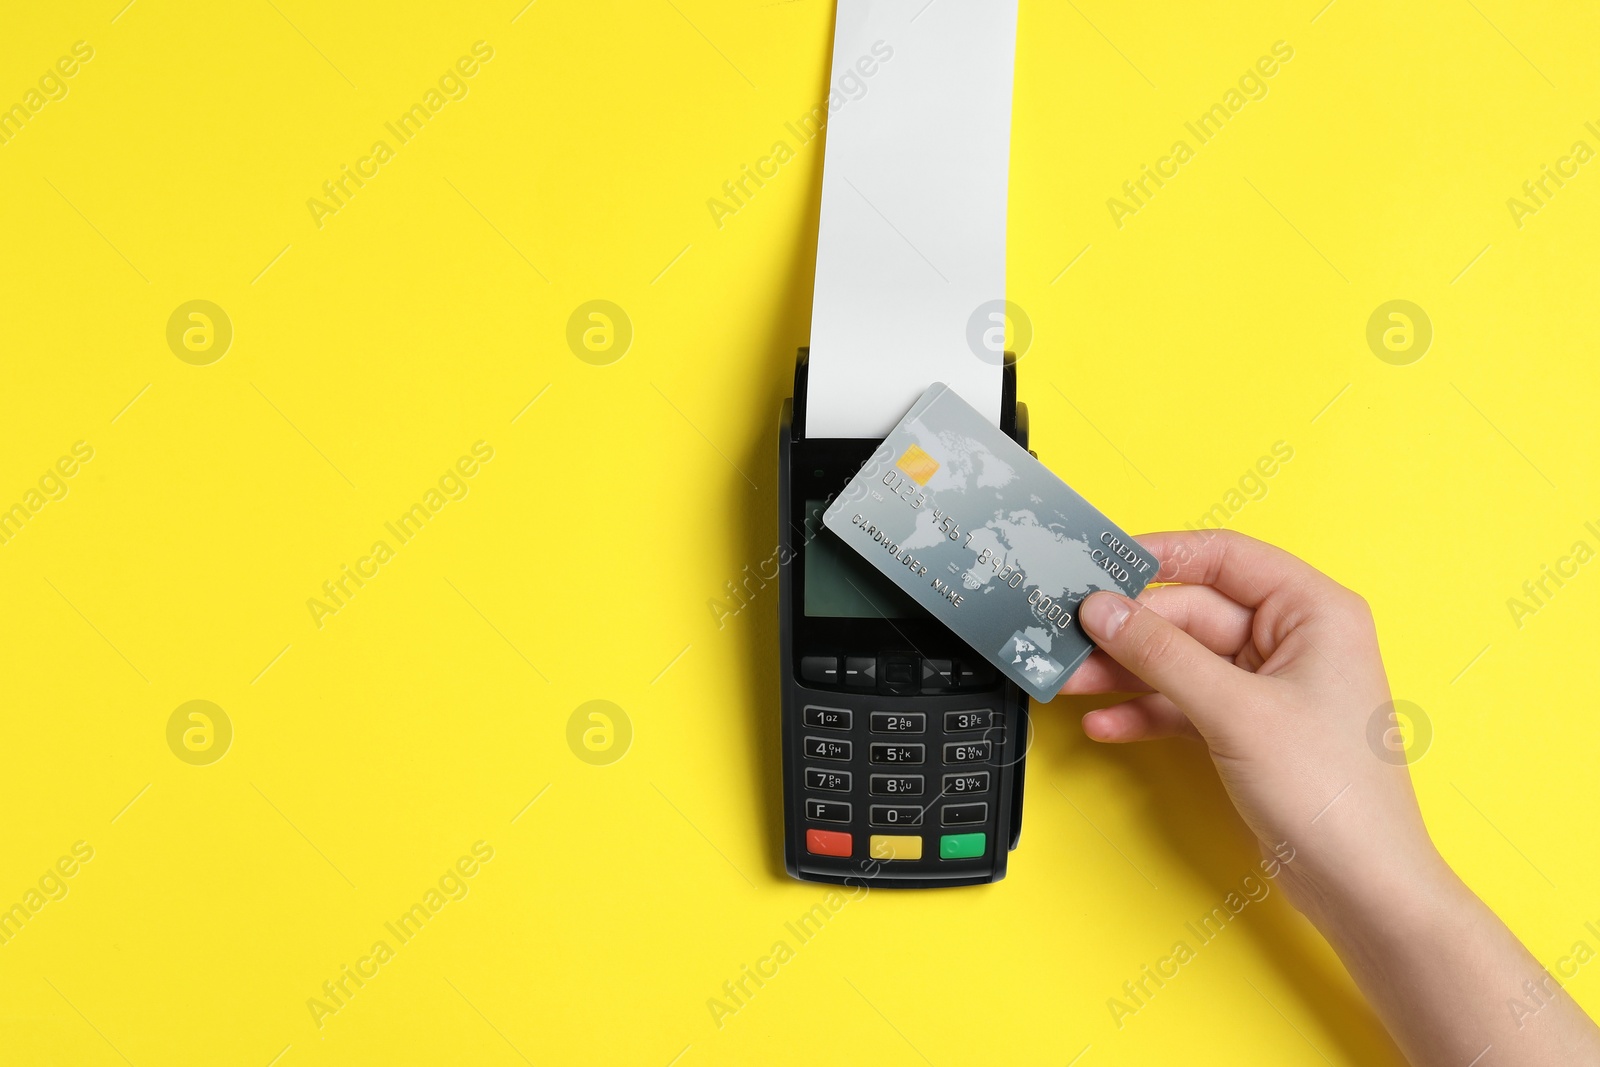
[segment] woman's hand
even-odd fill
[[[1198,531],[1146,536],[1139,541],[1160,563],[1158,585],[1134,601],[1107,591],[1089,596],[1079,611],[1084,628],[1100,647],[1070,679],[1062,692],[1141,694],[1084,715],[1083,728],[1092,739],[1113,743],[1185,734],[1204,741],[1232,800],[1264,851],[1284,859],[1277,877],[1289,899],[1319,926],[1411,1062],[1441,1067],[1600,1064],[1600,1029],[1438,855],[1423,823],[1405,762],[1374,741],[1396,725],[1371,613],[1363,599],[1285,551],[1228,531]]]
[[[1200,531],[1143,536],[1139,541],[1160,563],[1157,581],[1171,584],[1147,589],[1136,603],[1114,593],[1096,593],[1081,606],[1081,622],[1101,648],[1069,679],[1063,693],[1143,693],[1084,716],[1083,729],[1095,741],[1126,742],[1182,734],[1204,740],[1235,806],[1267,854],[1294,850],[1281,883],[1301,910],[1314,910],[1319,895],[1434,876],[1443,867],[1423,824],[1406,765],[1381,758],[1368,743],[1368,725],[1375,716],[1387,720],[1391,700],[1370,609],[1362,598],[1285,551],[1230,531]]]

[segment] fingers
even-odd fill
[[[1168,699],[1158,694],[1152,694],[1126,702],[1089,712],[1083,717],[1082,724],[1085,734],[1093,740],[1105,743],[1124,743],[1176,736],[1184,736],[1199,740],[1198,732],[1188,718]]]
[[[1221,726],[1220,717],[1224,709],[1239,702],[1240,690],[1254,678],[1232,665],[1155,611],[1115,593],[1098,592],[1085,599],[1080,609],[1080,619],[1086,631],[1115,661],[1181,706],[1204,732],[1212,721]]]
[[[1341,588],[1335,581],[1283,549],[1232,531],[1204,529],[1195,531],[1154,533],[1138,537],[1139,543],[1161,562],[1156,581],[1189,583],[1214,587],[1245,607],[1255,608],[1276,592],[1292,591],[1296,586]]]
[[[1145,589],[1138,600],[1189,634],[1212,652],[1225,656],[1237,655],[1251,640],[1254,612],[1219,590],[1205,585],[1172,585]]]
[[[1203,586],[1164,586],[1144,590],[1138,600],[1187,632],[1211,651],[1226,658],[1234,657],[1250,644],[1253,613],[1217,590]],[[1151,685],[1098,649],[1067,681],[1060,691],[1065,694],[1087,694],[1111,692],[1148,692]]]
[[[1060,694],[1069,695],[1098,694],[1116,692],[1141,693],[1150,692],[1151,686],[1118,663],[1103,651],[1096,649],[1067,680],[1060,690]]]

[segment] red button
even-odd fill
[[[806,834],[806,841],[808,852],[814,854],[849,858],[852,853],[852,838],[850,833],[812,829],[807,829]]]

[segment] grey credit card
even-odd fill
[[[1037,700],[1048,701],[1095,647],[1077,624],[1078,604],[1093,591],[1112,590],[1134,597],[1156,576],[1157,564],[1144,549],[942,382],[927,390],[824,513],[823,524]]]

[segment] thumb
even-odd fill
[[[1189,634],[1153,610],[1117,593],[1095,592],[1081,604],[1079,617],[1087,633],[1107,654],[1178,705],[1203,732],[1229,704],[1236,704],[1248,674],[1210,651]]]

